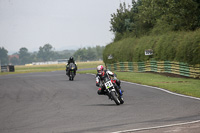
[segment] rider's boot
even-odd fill
[[[124,90],[123,91],[120,85],[119,88],[119,92],[121,97],[122,97]]]
[[[101,88],[99,88],[97,92],[97,94],[102,95],[101,90]]]
[[[119,88],[120,97],[122,97],[123,93],[124,92],[120,89]]]

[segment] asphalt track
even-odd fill
[[[54,72],[36,73],[0,76],[0,133],[105,133],[116,132],[134,129],[141,129],[149,127],[155,127],[180,123],[183,123],[200,120],[200,100],[182,96],[171,94],[156,88],[123,82],[122,85],[125,91],[124,96],[125,103],[123,105],[117,106],[114,102],[109,100],[106,96],[101,96],[97,95],[97,88],[95,85],[95,79],[94,75],[84,74],[77,74],[74,81],[69,81],[64,71],[58,71]]]

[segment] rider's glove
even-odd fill
[[[96,83],[96,86],[99,87],[99,83]]]

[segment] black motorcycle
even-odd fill
[[[104,83],[102,84],[104,84],[106,89],[105,89],[110,99],[115,101],[116,104],[119,105],[124,103],[124,101],[121,95],[122,95],[122,94],[121,90],[117,89],[116,85],[115,81],[116,83],[116,80],[110,79],[107,77],[104,79]]]
[[[70,63],[68,67],[67,76],[68,74],[69,80],[73,81],[76,73],[76,65],[74,63]]]

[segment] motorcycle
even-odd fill
[[[68,68],[68,72],[67,73],[69,74],[67,74],[69,78],[69,80],[73,81],[75,76],[76,67],[75,64],[71,63],[70,63]]]
[[[124,101],[121,95],[122,95],[122,93],[120,89],[117,89],[115,84],[116,80],[111,79],[107,77],[104,79],[104,84],[106,89],[104,90],[106,91],[108,95],[111,100],[115,100],[113,101],[118,105],[125,103],[124,102]]]

